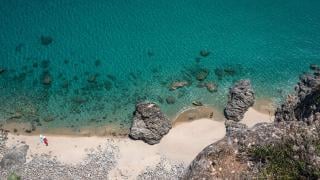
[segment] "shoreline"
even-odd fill
[[[53,136],[88,137],[119,137],[123,138],[128,136],[129,132],[129,127],[124,128],[119,126],[118,124],[110,124],[97,127],[97,126],[90,125],[76,129],[59,127],[57,128],[50,128],[42,127],[38,128],[30,133],[25,132],[26,129],[31,129],[31,123],[27,122],[10,122],[3,125],[3,129],[8,130],[11,134],[31,136],[43,134]],[[216,107],[205,105],[201,106],[188,106],[184,108],[177,112],[174,116],[170,117],[173,127],[178,125],[182,123],[191,122],[195,120],[204,118],[209,119],[213,119],[216,121],[224,121],[224,117],[223,112],[218,111]],[[275,108],[272,100],[268,99],[258,99],[255,103],[252,109],[262,114],[273,116],[275,111]],[[43,128],[46,129],[45,132],[41,132]],[[15,128],[17,131],[15,134]]]
[[[9,148],[25,144],[29,145],[27,157],[27,164],[35,157],[43,155],[48,155],[61,163],[74,166],[80,164],[93,153],[100,149],[108,148],[110,145],[116,147],[119,151],[117,155],[117,163],[108,176],[112,178],[125,177],[130,177],[127,179],[133,179],[149,168],[154,168],[165,159],[165,160],[186,166],[190,164],[195,157],[207,146],[223,138],[226,134],[224,121],[220,119],[216,119],[200,118],[200,119],[185,121],[178,123],[162,138],[159,144],[149,145],[141,141],[132,140],[128,136],[124,137],[110,136],[92,136],[88,137],[80,136],[69,136],[45,134],[49,141],[49,147],[40,143],[39,135],[17,135],[9,133],[6,146]],[[269,122],[273,118],[268,115],[259,112],[252,108],[250,108],[241,122],[251,127],[256,123],[265,122]]]

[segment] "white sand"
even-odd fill
[[[23,141],[30,146],[28,153],[28,159],[37,154],[51,154],[52,156],[56,156],[59,161],[70,164],[80,163],[87,153],[86,150],[95,149],[100,145],[103,146],[107,139],[113,139],[116,146],[119,146],[120,152],[117,167],[109,175],[115,179],[120,175],[126,175],[130,177],[135,177],[144,169],[148,166],[152,166],[158,163],[161,157],[163,156],[170,160],[182,162],[188,164],[192,161],[201,150],[210,144],[224,137],[225,133],[224,121],[217,121],[210,119],[200,119],[189,122],[180,123],[173,128],[161,141],[159,144],[151,146],[141,141],[134,141],[127,138],[105,137],[87,137],[51,136],[47,137],[49,141],[49,146],[40,145],[39,136],[30,136],[22,135],[18,136],[10,134],[7,146],[12,146]],[[251,108],[246,114],[242,122],[251,127],[255,124],[261,122],[271,122],[272,118],[268,115],[260,113]]]
[[[267,114],[261,113],[252,108],[249,108],[249,109],[246,113],[243,120],[240,122],[246,124],[249,128],[253,127],[255,124],[264,122],[268,122],[270,123],[274,121],[274,116],[269,115]]]

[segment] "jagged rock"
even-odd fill
[[[209,70],[207,69],[200,69],[196,74],[196,78],[198,81],[202,81],[206,79],[209,74]]]
[[[318,120],[316,114],[320,112],[320,77],[307,74],[300,77],[300,81],[295,88],[295,94],[288,96],[286,100],[281,106],[277,108],[275,115],[275,121],[298,121],[296,120],[305,121],[311,123],[316,120]]]
[[[133,122],[131,127],[129,136],[133,139],[138,140],[142,140],[147,143],[151,145],[159,143],[162,137],[167,134],[172,127],[170,120],[162,113],[160,107],[154,103],[149,102],[145,102],[143,103],[139,103],[136,105],[136,109],[134,115]]]
[[[247,111],[249,107],[253,106],[255,100],[254,93],[249,80],[242,80],[238,82],[230,89],[229,95],[229,99],[226,107],[224,111],[225,117],[229,120],[239,121],[243,119],[245,112]]]
[[[184,87],[189,85],[190,84],[186,81],[178,81],[171,83],[170,88],[170,90],[176,90],[176,89]]]
[[[29,148],[29,146],[27,145],[21,145],[23,146],[13,148],[11,149],[5,154],[0,163],[0,166],[3,168],[8,169],[14,166],[18,166],[21,165],[26,162],[26,158],[27,152]]]
[[[167,97],[166,100],[167,104],[174,104],[176,100],[175,101],[175,97],[171,96]]]

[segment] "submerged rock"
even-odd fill
[[[15,51],[18,53],[20,53],[25,46],[25,44],[21,43],[20,43],[16,46]]]
[[[46,122],[51,122],[55,120],[55,117],[53,116],[47,116],[43,118],[43,121]]]
[[[15,147],[9,150],[3,157],[0,163],[1,168],[8,169],[9,169],[15,166],[19,166],[25,163],[26,162],[26,158],[27,152],[29,148],[29,146],[27,145],[23,145],[19,147]]]
[[[176,100],[175,101],[175,97],[171,96],[167,97],[166,100],[167,104],[174,104]]]
[[[206,57],[210,55],[210,52],[207,50],[202,50],[201,49],[200,54],[202,57]]]
[[[249,80],[241,80],[235,84],[230,90],[229,95],[229,99],[226,107],[224,111],[225,117],[229,120],[239,121],[243,119],[245,113],[249,108],[249,107],[253,106],[255,100],[254,93]]]
[[[148,49],[147,54],[149,57],[153,57],[155,54],[153,51],[149,50]]]
[[[207,69],[200,69],[196,74],[196,78],[198,81],[202,81],[206,79],[209,74],[209,70]]]
[[[170,90],[176,90],[176,89],[184,87],[189,85],[190,84],[186,81],[178,81],[171,83],[170,88]]]
[[[90,75],[87,80],[89,83],[96,83],[96,82],[98,75],[96,74],[92,75]]]
[[[212,82],[207,82],[209,83],[205,83],[205,86],[209,92],[214,93],[212,92],[217,92],[218,90],[218,85]]]
[[[71,101],[74,103],[79,104],[83,104],[87,102],[89,100],[85,97],[81,96],[75,96],[71,98]]]
[[[311,64],[310,67],[311,70],[316,70],[320,69],[320,67],[316,64]]]
[[[5,68],[0,68],[0,74],[4,73],[6,70]]]
[[[94,65],[98,67],[102,64],[101,60],[97,59],[99,60],[96,60],[94,64],[96,64]]]
[[[50,64],[50,61],[48,60],[45,60],[41,61],[41,68],[45,69],[49,68]]]
[[[130,133],[129,136],[133,139],[137,140],[141,140],[151,145],[159,143],[162,137],[167,134],[172,127],[170,120],[167,118],[161,110],[159,106],[154,103],[149,102],[145,102],[143,103],[139,103],[136,105],[136,109],[134,113],[134,116],[132,125],[130,129]]]
[[[51,85],[52,81],[52,78],[49,72],[44,72],[41,77],[41,81],[43,85],[48,85],[46,86]]]
[[[53,38],[49,36],[41,36],[40,39],[41,44],[45,46],[46,46],[50,45],[53,41]]]
[[[113,88],[112,82],[111,82],[107,80],[105,81],[104,82],[104,88],[108,91],[112,89],[112,86]]]
[[[223,79],[225,77],[234,76],[242,70],[242,69],[241,65],[237,65],[239,64],[235,65],[228,65],[225,67],[220,68],[216,68],[214,71],[215,75],[217,76],[219,80]]]

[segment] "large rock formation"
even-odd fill
[[[243,119],[245,113],[249,108],[249,107],[253,106],[255,98],[254,93],[249,80],[241,80],[234,85],[234,87],[230,88],[229,97],[229,99],[226,107],[224,111],[225,116],[228,120],[239,121]]]
[[[169,132],[169,131],[172,127],[170,120],[162,113],[158,105],[154,104],[156,103],[144,102],[146,103],[139,103],[136,105],[136,109],[134,114],[133,123],[131,127],[129,136],[133,139],[138,140],[142,140],[147,143],[151,145],[159,143],[162,137]]]
[[[5,154],[0,163],[0,167],[2,168],[9,169],[12,167],[21,165],[26,162],[26,158],[27,152],[29,148],[29,146],[27,145],[21,145],[23,146],[16,147],[11,149]]]
[[[256,125],[250,130],[244,125],[231,120],[238,120],[240,116],[237,114],[242,114],[246,108],[253,104],[253,94],[251,88],[247,88],[249,83],[240,83],[242,88],[238,88],[239,84],[232,88],[229,103],[226,109],[226,116],[231,117],[226,122],[227,135],[221,140],[206,147],[195,159],[191,164],[186,172],[184,179],[252,179],[268,177],[267,179],[287,178],[298,179],[316,179],[320,178],[320,115],[319,111],[320,107],[320,77],[316,72],[314,76],[310,75],[303,75],[296,88],[296,94],[289,96],[285,102],[277,111],[274,123],[261,123]],[[245,94],[249,95],[249,101],[247,101]],[[240,103],[231,103],[235,101]]]
[[[258,124],[251,129],[249,129],[239,123],[230,124],[229,128],[233,129],[225,138],[208,146],[196,157],[187,170],[183,179],[189,180],[206,179],[254,179],[260,176],[263,168],[267,166],[268,161],[261,159],[255,159],[253,152],[258,148],[261,147],[265,150],[271,147],[282,147],[289,148],[285,150],[292,159],[297,158],[294,160],[289,160],[289,162],[303,162],[308,165],[307,169],[311,172],[316,171],[320,172],[320,155],[316,151],[317,148],[313,142],[320,142],[320,122],[315,123],[310,126],[303,122],[291,121],[293,122],[269,123],[264,123]],[[307,177],[311,178],[311,174],[298,174],[299,178]],[[276,177],[281,177],[280,174],[275,174],[269,178]],[[265,153],[262,151],[258,153]]]
[[[300,81],[295,88],[295,95],[289,95],[284,103],[277,110],[275,116],[275,121],[295,121],[299,120],[311,123],[316,120],[320,120],[320,76],[308,74],[301,76]]]

